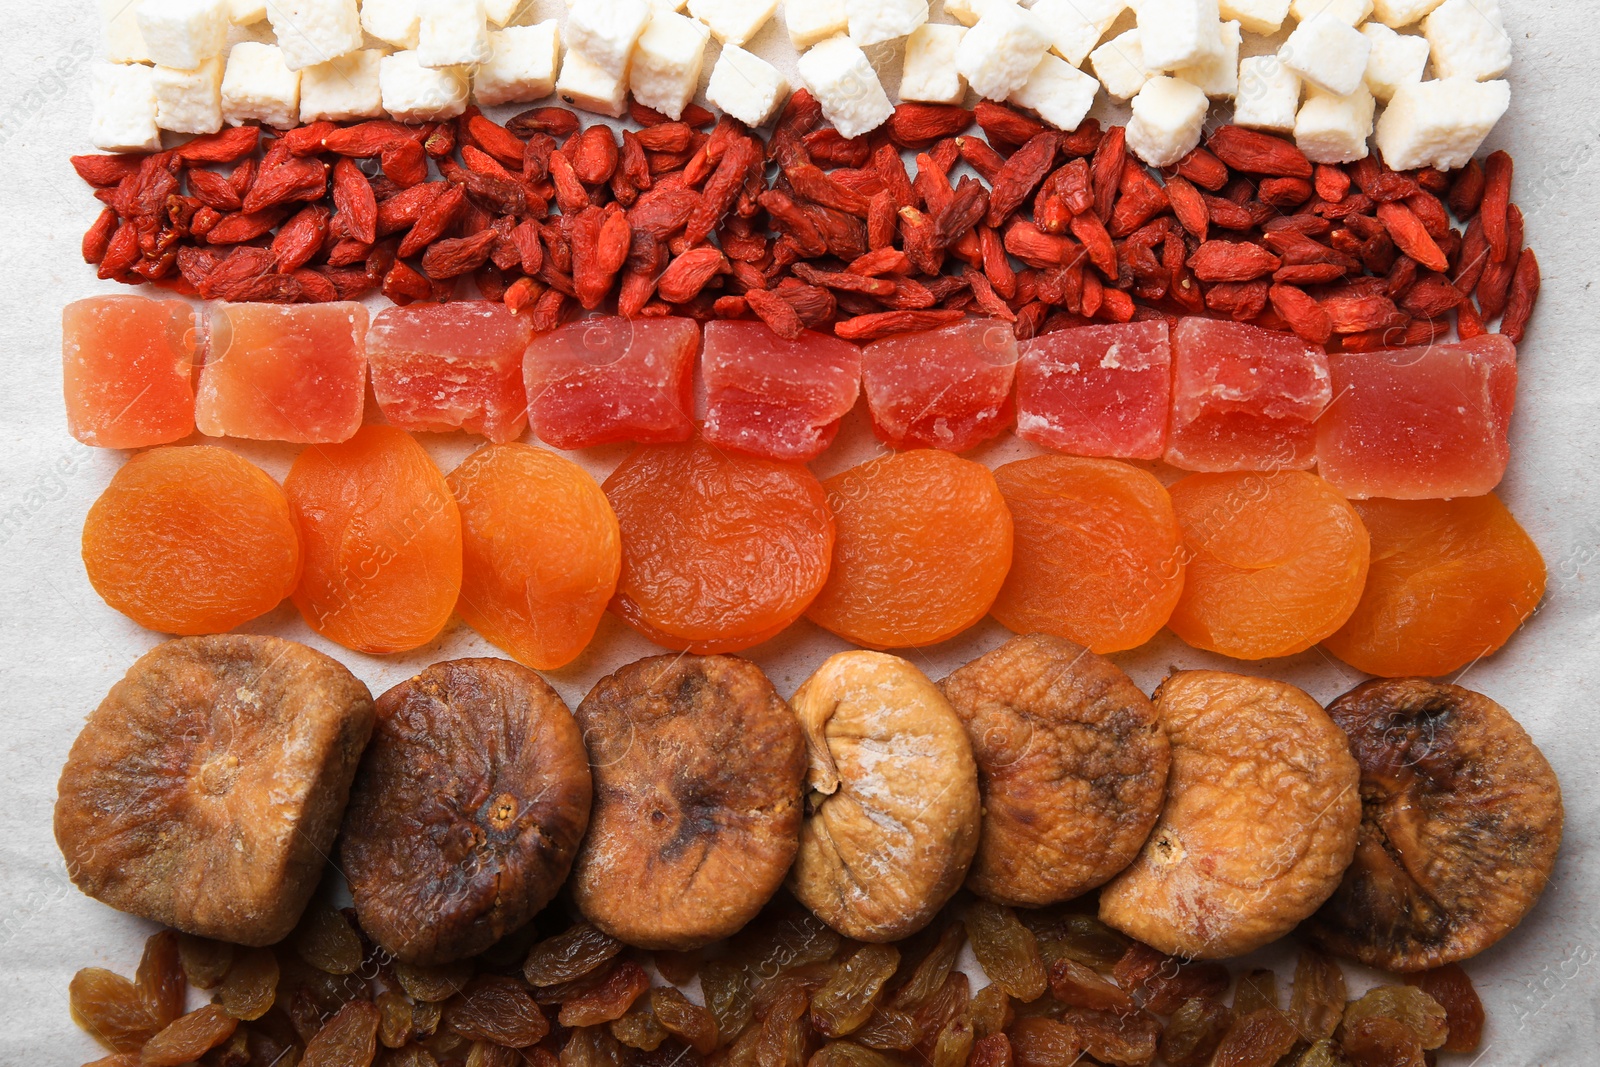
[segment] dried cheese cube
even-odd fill
[[[783,17],[791,43],[797,52],[802,52],[821,41],[846,32],[848,28],[848,17],[843,0],[786,0]]]
[[[1339,97],[1312,87],[1298,115],[1294,128],[1296,144],[1312,162],[1326,164],[1344,164],[1366,158],[1369,153],[1368,140],[1372,132],[1375,103],[1372,93],[1363,85],[1350,95]]]
[[[320,120],[344,121],[382,116],[384,111],[380,80],[380,63],[384,53],[376,49],[362,49],[323,64],[307,68],[301,72],[300,95],[300,121],[307,123]]]
[[[138,0],[137,22],[148,56],[155,64],[183,70],[195,70],[209,59],[221,56],[225,50],[230,22],[228,0]]]
[[[357,0],[268,0],[268,18],[288,69],[297,71],[344,55],[362,47],[363,37]]]
[[[1279,51],[1279,58],[1306,81],[1330,93],[1341,96],[1352,93],[1363,84],[1372,45],[1362,33],[1333,15],[1323,13],[1299,24]]]
[[[1444,0],[1374,0],[1374,17],[1387,26],[1398,29],[1411,25],[1422,19],[1441,4]]]
[[[820,105],[824,115],[846,139],[867,133],[881,125],[893,114],[893,108],[870,62],[859,46],[848,37],[840,36],[819,43],[800,57],[797,64],[800,76]]]
[[[1327,13],[1354,27],[1359,27],[1373,13],[1373,0],[1292,0],[1291,12],[1297,21],[1305,21],[1321,13]]]
[[[1061,130],[1070,132],[1077,129],[1091,108],[1099,88],[1097,80],[1056,55],[1047,53],[1042,58],[1023,87],[1013,92],[1009,99],[1011,103],[1033,111],[1046,122]]]
[[[1219,14],[1222,19],[1239,21],[1244,31],[1258,35],[1269,36],[1277,34],[1288,15],[1290,0],[1219,0]]]
[[[774,16],[778,0],[689,0],[689,13],[706,24],[713,35],[724,44],[744,45]]]
[[[497,27],[503,27],[511,22],[523,5],[524,0],[485,0],[485,13],[488,21]]]
[[[1149,69],[1144,61],[1139,31],[1131,28],[1094,50],[1089,59],[1095,74],[1110,95],[1125,100],[1133,98],[1157,72]]]
[[[721,110],[752,127],[761,126],[771,119],[788,95],[788,82],[777,68],[744,49],[734,45],[724,45],[710,77],[706,93],[708,101]]]
[[[490,52],[487,21],[483,0],[421,0],[418,42],[415,51],[417,60],[423,67],[440,68],[474,65],[487,59]]]
[[[581,110],[620,118],[626,109],[627,87],[626,80],[610,73],[574,48],[569,47],[566,51],[556,85],[556,93],[569,104]]]
[[[1038,0],[1031,9],[1033,14],[1046,24],[1052,36],[1051,49],[1075,68],[1081,65],[1128,6],[1127,0]]]
[[[91,82],[92,112],[90,138],[95,147],[114,152],[158,151],[161,146],[160,132],[157,126],[157,104],[152,67],[97,62],[92,69]]]
[[[1366,88],[1380,101],[1388,102],[1401,85],[1421,81],[1429,58],[1429,45],[1425,38],[1400,34],[1380,23],[1369,23],[1362,27],[1362,32],[1373,45],[1365,75]]]
[[[697,20],[656,8],[635,48],[631,64],[629,82],[635,100],[674,119],[678,119],[698,88],[706,45],[710,37],[709,30]]]
[[[957,69],[979,95],[992,100],[1005,100],[1010,94],[1023,86],[1051,44],[1051,37],[1047,26],[1029,11],[1013,5],[1001,3],[992,5],[966,34],[958,47],[956,61]]]
[[[474,94],[478,103],[485,106],[537,100],[551,94],[555,88],[559,57],[559,32],[557,20],[550,19],[533,26],[512,26],[490,34],[490,58],[478,67],[474,75]]]
[[[1470,161],[1488,134],[1510,106],[1510,87],[1504,80],[1481,82],[1468,78],[1452,78],[1401,85],[1377,124],[1377,144],[1387,165],[1401,171],[1430,166],[1443,170],[1457,169]]]
[[[974,26],[984,13],[990,6],[1001,4],[1016,6],[1019,0],[945,0],[942,7],[943,13],[962,25],[968,27]]]
[[[460,68],[430,68],[421,63],[415,51],[403,51],[381,58],[379,72],[383,106],[395,120],[403,122],[421,122],[456,117],[465,111],[468,95],[468,79]]]
[[[582,52],[589,60],[616,77],[626,80],[631,53],[651,19],[652,8],[642,0],[582,0],[569,11],[565,30],[568,46]]]
[[[960,104],[965,96],[966,85],[955,64],[956,52],[967,30],[959,25],[927,23],[913,31],[907,42],[899,93],[901,100],[945,104]]]
[[[230,0],[229,7],[229,16],[232,23],[238,26],[249,26],[257,24],[267,18],[267,5],[266,0]]]
[[[845,5],[849,35],[861,46],[881,43],[905,37],[927,22],[929,14],[927,0],[845,0]]]
[[[166,67],[155,67],[153,83],[157,104],[157,124],[161,129],[184,133],[201,134],[215,133],[222,128],[221,88],[224,64],[220,58],[212,58],[196,69],[187,71]]]
[[[1216,54],[1222,47],[1218,0],[1140,0],[1137,11],[1137,20],[1145,62],[1153,69],[1168,71],[1193,66]]]
[[[1423,21],[1423,32],[1430,45],[1435,75],[1440,78],[1467,77],[1481,81],[1498,77],[1510,67],[1512,61],[1511,42],[1505,31],[1498,0],[1446,0]]]
[[[1127,147],[1153,168],[1174,165],[1198,145],[1204,121],[1209,109],[1209,101],[1204,92],[1189,83],[1168,76],[1158,76],[1151,79],[1133,100],[1131,117],[1126,127]]]
[[[420,0],[363,0],[360,10],[361,23],[366,33],[401,50],[415,49],[418,43],[420,19]]]
[[[1299,76],[1273,54],[1246,58],[1240,62],[1239,86],[1235,101],[1234,123],[1245,127],[1288,133],[1294,129],[1299,109],[1302,85]]]
[[[295,127],[299,120],[299,92],[300,72],[290,69],[279,46],[242,41],[230,50],[221,89],[221,104],[225,121],[234,126],[253,121],[282,129]]]
[[[137,17],[138,7],[137,0],[100,0],[104,41],[107,59],[113,63],[149,63],[151,58],[140,31]]]
[[[1242,43],[1241,24],[1231,21],[1222,24],[1221,29],[1222,46],[1220,51],[1196,65],[1180,68],[1173,75],[1202,89],[1209,97],[1228,98],[1236,96],[1238,88],[1239,55]]]

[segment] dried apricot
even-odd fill
[[[684,444],[643,446],[628,457],[603,484],[621,527],[623,569],[612,609],[630,625],[660,645],[704,654],[738,651],[771,638],[794,622],[822,589],[834,552],[834,523],[820,482],[803,466],[725,453],[699,439]]]
[[[1170,487],[1188,557],[1182,594],[1168,624],[1174,633],[1194,647],[1246,660],[1280,657],[1304,651],[1337,631],[1351,617],[1362,594],[1369,563],[1369,538],[1356,509],[1325,481],[1304,471],[1192,474]]]
[[[283,487],[301,529],[305,571],[293,597],[307,623],[323,636],[353,650],[375,654],[409,650],[430,642],[444,627],[456,605],[462,575],[462,536],[459,510],[445,480],[421,446],[401,429],[370,424],[345,443],[307,449],[295,460]]]
[[[555,453],[523,444],[498,444],[476,451],[446,478],[460,509],[463,541],[462,585],[457,611],[470,627],[528,667],[553,670],[569,663],[588,645],[616,588],[621,566],[620,532],[616,516],[598,484],[582,467]]]
[[[1479,497],[1421,501],[1369,500],[1353,502],[1371,536],[1371,566],[1359,605],[1345,625],[1322,643],[1331,653],[1365,673],[1386,677],[1446,675],[1502,647],[1536,608],[1544,594],[1547,568],[1537,547],[1498,498],[1491,494]]]
[[[1054,633],[1102,654],[1134,648],[1145,643],[1167,623],[1182,590],[1184,569],[1179,526],[1168,491],[1148,472],[1119,461],[1054,455],[1017,461],[1000,466],[994,474],[1013,520],[1015,544],[1011,570],[991,611],[996,619],[1016,633]]]
[[[382,947],[407,964],[440,964],[472,956],[523,925],[552,899],[566,878],[589,819],[592,785],[586,751],[575,720],[554,690],[535,672],[506,660],[468,659],[439,663],[384,693],[376,703],[378,722],[353,790],[340,851],[363,930]]]
[[[982,465],[936,449],[889,454],[843,472],[824,483],[837,530],[832,572],[807,614],[813,622],[859,645],[876,649],[920,647],[951,638],[980,620],[995,601],[1010,568],[1013,549],[1012,522],[994,475]]]
[[[292,593],[301,573],[300,539],[283,491],[263,470],[225,449],[213,446],[161,447],[135,456],[117,472],[89,512],[83,529],[82,554],[91,585],[108,604],[148,629],[182,635],[226,632],[271,610]]]

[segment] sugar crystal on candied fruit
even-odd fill
[[[365,338],[374,396],[389,423],[414,432],[464,430],[500,443],[517,440],[526,425],[527,402],[523,373],[524,354],[533,334],[525,318],[513,314],[505,305],[483,300],[387,307],[375,316]]]

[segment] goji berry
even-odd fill
[[[1302,151],[1292,143],[1284,139],[1235,125],[1224,125],[1215,130],[1208,139],[1206,147],[1232,169],[1252,174],[1308,179],[1313,178],[1313,167]]]
[[[1533,250],[1524,248],[1521,252],[1499,332],[1511,339],[1514,344],[1521,344],[1537,300],[1542,283],[1539,265]]]
[[[350,159],[339,159],[332,168],[332,197],[337,216],[338,231],[343,235],[369,245],[375,242],[377,233],[378,206],[370,184],[358,167]]]
[[[279,273],[290,274],[302,267],[322,248],[328,232],[329,210],[321,205],[313,204],[302,209],[280,228],[270,247],[277,260]]]
[[[888,121],[886,128],[890,141],[903,148],[924,149],[943,138],[953,136],[967,130],[975,120],[974,112],[959,106],[911,102],[903,102],[897,106]]]
[[[407,258],[421,251],[438,239],[459,219],[466,207],[465,194],[461,187],[453,184],[444,184],[443,188],[421,211],[412,227],[400,244],[397,254],[400,258]]]
[[[1023,145],[1036,136],[1051,133],[1050,129],[1040,121],[1003,104],[982,99],[977,105],[974,112],[974,118],[990,142],[1014,148]]]
[[[241,159],[255,151],[259,143],[261,130],[257,126],[242,125],[227,128],[217,133],[195,137],[175,150],[176,157],[186,163],[230,163]]]
[[[571,110],[559,107],[538,107],[520,113],[506,122],[507,131],[517,137],[526,139],[537,132],[563,138],[576,132],[580,124],[577,114]]]
[[[1492,262],[1504,262],[1512,256],[1508,232],[1509,222],[1508,215],[1513,174],[1512,158],[1502,150],[1489,155],[1484,165],[1485,181],[1479,210],[1484,226],[1484,233],[1489,244]]]

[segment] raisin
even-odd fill
[[[802,1067],[805,1061],[807,997],[804,987],[796,981],[786,981],[763,1017],[759,1029],[760,1037],[756,1047],[757,1061],[763,1067]]]
[[[100,968],[83,968],[76,973],[69,986],[69,1005],[73,1021],[113,1052],[135,1052],[158,1031],[133,983],[111,971]]]
[[[1321,1039],[1306,1049],[1299,1059],[1295,1062],[1294,1067],[1347,1067],[1347,1063],[1339,1052],[1338,1047],[1330,1039]]]
[[[820,1032],[831,1037],[843,1037],[860,1028],[870,1016],[886,983],[895,972],[900,958],[898,950],[891,945],[868,944],[858,947],[813,997],[811,1004],[811,1021]]]
[[[896,1008],[914,1011],[940,988],[953,967],[966,938],[965,928],[958,920],[943,925],[931,948],[910,970],[908,975],[895,990],[891,1001]],[[912,962],[908,959],[902,959],[903,970]]]
[[[1313,950],[1303,949],[1297,961],[1290,1000],[1290,1016],[1303,1040],[1314,1043],[1332,1036],[1345,1010],[1346,998],[1346,985],[1343,971],[1337,963],[1326,956]]]
[[[1450,964],[1433,970],[1406,975],[1404,981],[1421,989],[1446,1010],[1448,1035],[1439,1050],[1447,1052],[1470,1052],[1476,1050],[1481,1041],[1485,1018],[1483,1006],[1469,977],[1458,964]]]
[[[1132,942],[1124,935],[1108,926],[1093,915],[1077,913],[1056,914],[1047,910],[1037,911],[1029,909],[1019,912],[1019,917],[1034,933],[1046,964],[1052,964],[1059,959],[1068,959],[1099,970],[1109,970],[1125,955]]]
[[[1243,1016],[1237,1016],[1223,1038],[1212,1060],[1212,1067],[1271,1067],[1295,1045],[1298,1033],[1282,1012],[1274,1008],[1264,1008]]]
[[[470,961],[429,967],[399,963],[395,964],[394,973],[402,989],[415,1000],[435,1003],[445,1001],[460,992],[472,978],[475,969]]]
[[[895,1067],[899,1062],[878,1051],[847,1041],[835,1041],[827,1044],[808,1061],[807,1067]]]
[[[1146,1013],[1135,1011],[1122,1015],[1109,1012],[1072,1008],[1062,1014],[1058,1021],[1075,1029],[1085,1051],[1099,1061],[1119,1067],[1143,1067],[1154,1060],[1162,1027],[1158,1021]]]
[[[703,961],[701,952],[677,952],[669,950],[653,952],[652,957],[657,969],[666,980],[675,985],[685,985],[692,981]]]
[[[1233,1023],[1233,1014],[1229,1008],[1213,1000],[1197,997],[1185,1001],[1169,1018],[1158,1044],[1159,1056],[1172,1067],[1205,1067]]]
[[[1052,993],[1063,1005],[1101,1011],[1132,1012],[1136,1007],[1133,998],[1124,990],[1103,978],[1090,968],[1070,959],[1062,958],[1049,966],[1049,980]]]
[[[1016,1067],[1075,1067],[1083,1052],[1083,1045],[1076,1030],[1052,1019],[1041,1017],[1026,1017],[1018,1020],[1012,1027],[1009,1034]]]
[[[198,989],[206,990],[213,989],[221,983],[231,967],[235,948],[229,943],[187,934],[179,934],[179,956],[184,974],[189,984]]]
[[[1343,1028],[1339,1044],[1352,1067],[1424,1067],[1426,1061],[1421,1042],[1414,1031],[1403,1023],[1385,1016],[1369,1016]]]
[[[1254,969],[1239,978],[1235,987],[1232,1008],[1236,1015],[1245,1015],[1263,1008],[1279,1009],[1276,975],[1271,970]]]
[[[1404,1025],[1415,1034],[1425,1050],[1437,1049],[1444,1044],[1448,1031],[1447,1012],[1437,1001],[1421,988],[1408,985],[1387,985],[1373,988],[1346,1008],[1343,1021],[1347,1029],[1368,1018],[1383,1017],[1392,1019]]]
[[[328,973],[342,975],[354,973],[360,966],[363,956],[361,938],[341,913],[323,901],[313,901],[303,915],[292,937],[293,948],[301,959],[311,966]]]
[[[411,1009],[412,1033],[415,1038],[424,1038],[435,1033],[442,1018],[441,1004],[429,1002],[413,1002]]]
[[[707,964],[701,973],[702,991],[707,1008],[715,1017],[721,1041],[730,1043],[749,1022],[753,1012],[751,978],[743,966],[726,961],[716,960]]]
[[[444,1007],[444,1019],[452,1029],[469,1040],[484,1039],[519,1048],[537,1043],[549,1030],[549,1025],[534,1000],[517,981],[500,976],[481,976]]]
[[[559,934],[538,943],[531,950],[524,965],[523,974],[528,983],[537,987],[553,986],[582,978],[617,956],[624,946],[621,942],[586,922],[579,922]]]
[[[963,1067],[967,1064],[976,1039],[970,1018],[964,1013],[947,1022],[939,1032],[933,1044],[930,1067]]]
[[[1008,1037],[1002,1033],[995,1033],[979,1039],[975,1045],[968,1067],[1012,1067],[1014,1059],[1012,1046]]]
[[[965,910],[964,919],[973,950],[985,973],[1011,996],[1030,1003],[1044,993],[1048,979],[1035,937],[1017,918],[1011,909],[983,901],[976,901]]]
[[[139,999],[157,1029],[164,1028],[183,1014],[185,998],[185,977],[180,961],[177,931],[163,930],[147,939],[134,982]]]
[[[647,1000],[641,999],[624,1015],[610,1024],[611,1033],[623,1045],[646,1052],[654,1051],[668,1038],[668,1032],[650,1007]],[[715,1038],[715,1021],[712,1020],[713,1038]]]
[[[968,1008],[968,1013],[972,1020],[974,1031],[979,1040],[1003,1030],[1013,1019],[1010,998],[1000,987],[991,983],[973,996]]]
[[[413,1015],[411,1002],[401,994],[393,991],[384,991],[375,1002],[381,1014],[377,1033],[380,1043],[387,1048],[399,1048],[405,1045],[413,1034]]]
[[[970,983],[968,977],[960,971],[954,971],[947,978],[940,990],[918,1009],[913,1018],[919,1036],[918,1041],[919,1050],[926,1055],[941,1031],[950,1021],[966,1013],[970,1000]]]
[[[615,968],[603,983],[592,990],[564,1002],[559,1010],[558,1022],[563,1026],[572,1027],[593,1026],[619,1019],[650,986],[649,976],[640,965],[628,959]]]
[[[1112,972],[1118,986],[1143,996],[1145,1009],[1159,1015],[1169,1015],[1186,1000],[1196,997],[1219,997],[1231,983],[1227,969],[1218,963],[1200,962],[1184,963],[1175,957],[1167,956],[1136,942]]]
[[[150,1039],[140,1051],[140,1067],[179,1067],[199,1058],[203,1054],[227,1040],[239,1023],[215,1005],[207,1005],[181,1017]]]
[[[237,956],[216,994],[215,1001],[226,1013],[238,1020],[257,1020],[274,1004],[280,973],[278,962],[272,950],[256,948],[247,950]]]
[[[523,1061],[519,1050],[485,1041],[476,1041],[471,1044],[463,1067],[520,1067]]]
[[[691,1002],[679,990],[669,987],[651,989],[649,1000],[653,1012],[663,1028],[702,1054],[708,1054],[716,1048],[718,1037],[717,1021],[708,1010]]]
[[[376,1054],[376,1036],[381,1014],[373,1003],[363,1000],[352,1000],[334,1014],[308,1043],[298,1067],[369,1067]]]

